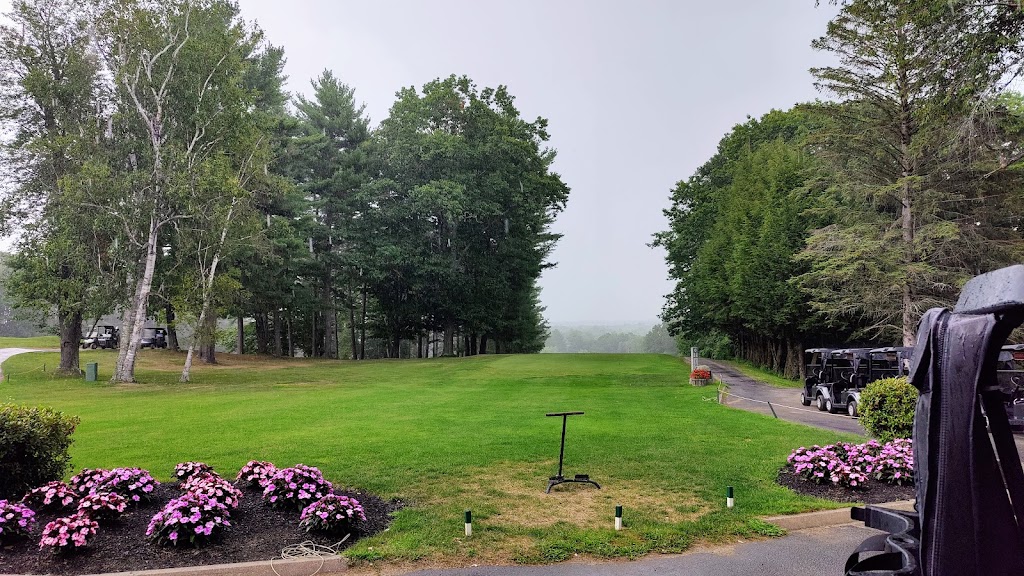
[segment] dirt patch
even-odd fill
[[[101,527],[86,549],[74,554],[58,555],[37,548],[44,525],[58,515],[38,514],[38,522],[29,539],[0,548],[0,574],[89,574],[268,560],[279,556],[283,547],[309,540],[324,546],[335,545],[341,538],[304,532],[298,526],[299,512],[278,510],[265,505],[258,490],[246,490],[238,509],[232,512],[232,528],[216,543],[200,548],[153,546],[144,536],[150,519],[168,500],[181,494],[176,485],[169,483],[160,486],[154,494],[154,500],[127,511],[117,522]],[[390,522],[391,513],[403,505],[397,501],[386,501],[367,493],[338,491],[361,501],[368,519],[339,549],[346,548],[358,539],[383,531]]]
[[[557,467],[557,463],[544,463],[533,466],[516,465],[507,463],[472,471],[466,475],[472,479],[465,487],[464,499],[481,503],[484,509],[494,510],[485,520],[492,525],[546,527],[563,521],[583,528],[606,528],[613,522],[615,506],[621,505],[632,513],[639,511],[652,520],[669,523],[677,523],[695,520],[708,510],[705,504],[690,493],[666,490],[643,482],[616,480],[612,482],[602,482],[602,478],[593,478],[602,485],[600,490],[590,484],[568,483],[555,486],[550,493],[545,493],[550,470]]]
[[[808,481],[794,474],[792,466],[788,465],[780,469],[777,478],[777,483],[801,494],[841,502],[858,502],[868,504],[876,504],[913,499],[917,496],[913,485],[903,486],[891,485],[881,482],[870,480],[860,489],[849,488],[828,484],[816,484]]]

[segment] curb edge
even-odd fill
[[[761,517],[761,519],[789,531],[832,526],[856,522],[851,517],[851,507],[788,515]],[[915,500],[898,501],[876,504],[874,506],[906,511],[913,510]]]

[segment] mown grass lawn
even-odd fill
[[[655,355],[581,355],[479,356],[474,358],[359,362],[273,359],[220,354],[220,366],[196,368],[193,384],[176,383],[183,355],[168,352],[143,350],[138,372],[141,384],[116,386],[107,383],[115,357],[114,351],[83,351],[82,362],[99,362],[101,383],[56,379],[33,368],[56,365],[57,353],[16,355],[2,366],[13,378],[0,383],[0,402],[49,405],[82,418],[72,450],[75,467],[139,466],[168,481],[175,462],[202,459],[227,477],[250,459],[267,459],[282,467],[301,462],[320,467],[332,482],[406,501],[388,532],[360,542],[347,553],[354,559],[553,562],[580,553],[606,557],[682,551],[694,542],[773,533],[773,529],[755,517],[833,506],[826,502],[799,496],[774,484],[775,473],[793,447],[839,441],[839,435],[717,405],[714,388],[689,387],[687,365],[675,357]],[[566,451],[566,474],[588,473],[603,489],[570,484],[545,495],[547,477],[556,472],[561,418],[545,418],[545,412],[583,410],[587,415],[570,418]],[[474,510],[474,536],[467,540],[463,533],[463,510]],[[623,504],[626,531],[613,531],[614,505]],[[731,510],[725,508],[725,486],[735,485],[737,506]]]
[[[60,342],[58,336],[41,336],[37,337],[29,337],[25,338],[13,337],[0,337],[0,348],[26,348],[49,349],[56,349],[60,347]]]

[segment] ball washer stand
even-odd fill
[[[563,419],[559,460],[559,467],[557,475],[549,478],[549,482],[545,492],[549,493],[554,486],[564,483],[582,483],[591,484],[600,489],[600,485],[596,482],[590,479],[588,474],[577,474],[572,478],[565,478],[563,475],[563,466],[566,430],[567,417],[573,415],[584,415],[583,411],[576,411],[574,412],[567,412],[547,413],[546,417],[554,417],[561,416]]]

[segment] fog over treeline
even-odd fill
[[[543,353],[654,353],[677,354],[677,343],[662,324],[632,324],[602,325],[552,325]]]

